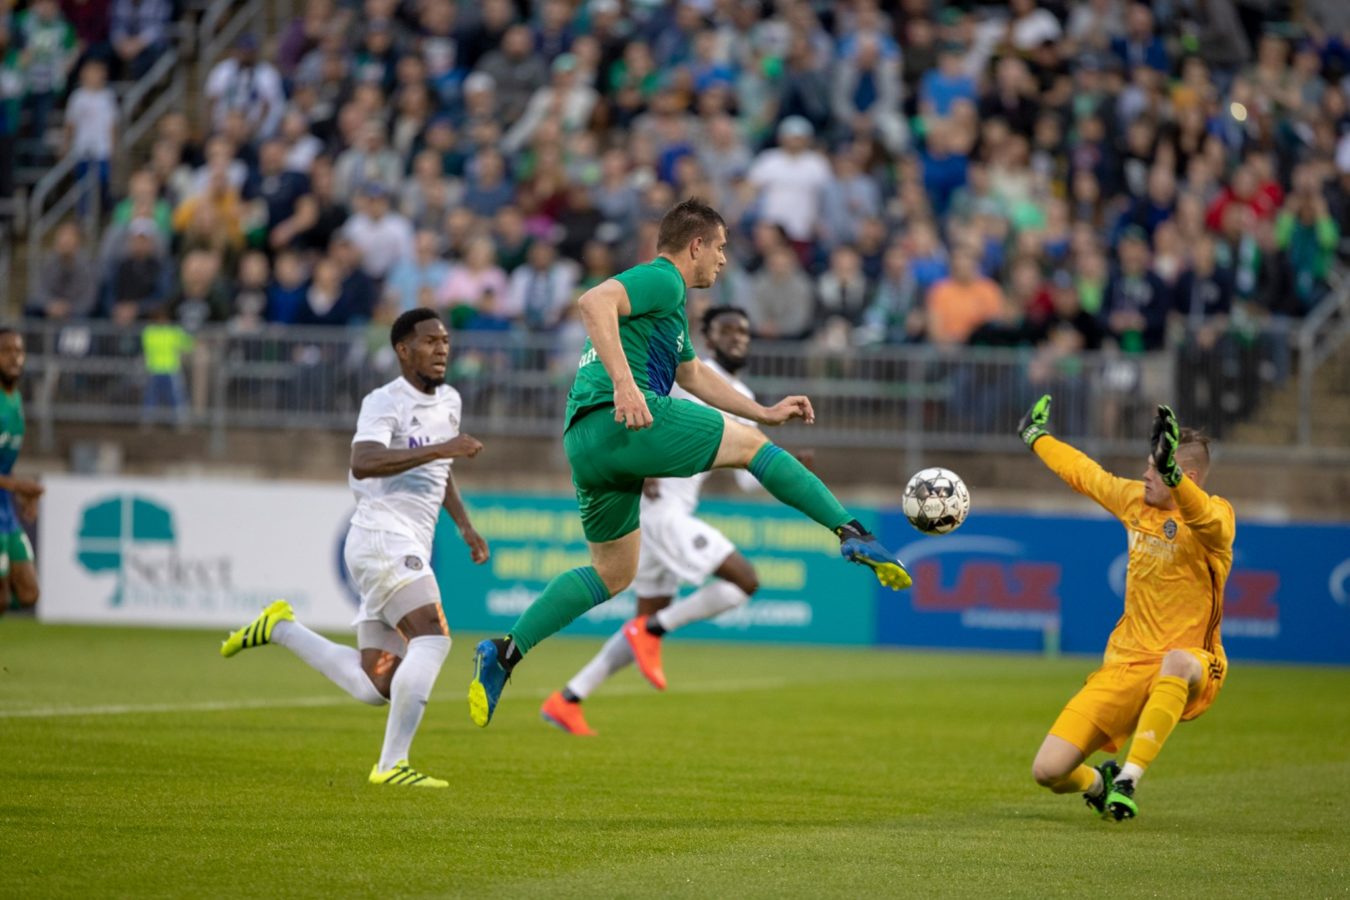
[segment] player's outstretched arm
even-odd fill
[[[1223,499],[1209,495],[1191,478],[1187,477],[1176,457],[1180,439],[1180,427],[1176,415],[1169,406],[1159,405],[1153,424],[1151,452],[1154,465],[1163,481],[1169,488],[1183,520],[1203,546],[1211,550],[1222,551],[1230,549],[1235,538],[1235,516],[1231,505]]]
[[[462,434],[450,440],[420,447],[400,448],[390,448],[373,441],[363,441],[355,443],[352,448],[350,466],[353,476],[359,480],[396,475],[429,463],[445,459],[470,458],[477,455],[483,448],[482,443],[468,434]]]
[[[1042,461],[1074,490],[1089,497],[1114,515],[1120,516],[1127,499],[1127,493],[1135,483],[1109,474],[1088,456],[1070,445],[1053,437],[1048,429],[1052,397],[1048,394],[1041,397],[1023,417],[1017,431],[1026,444]]]
[[[763,425],[779,425],[798,417],[808,424],[814,424],[814,412],[808,397],[797,395],[788,397],[771,407],[766,407],[740,393],[723,378],[710,370],[696,358],[680,364],[676,371],[676,380],[682,388],[716,409],[751,420]]]
[[[617,279],[609,279],[582,294],[578,301],[578,307],[589,338],[614,387],[615,421],[622,422],[630,429],[637,430],[650,426],[653,420],[645,399],[637,386],[619,336],[619,317],[631,314],[632,306],[625,287]]]
[[[486,541],[475,529],[459,492],[452,471],[448,475],[442,506],[455,523],[463,540],[470,550],[472,561],[476,564],[482,564],[490,558],[490,550]]]

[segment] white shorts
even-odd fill
[[[735,545],[714,527],[692,516],[680,512],[646,517],[641,521],[640,558],[633,588],[639,597],[674,596],[681,584],[699,585],[717,570],[736,550]]]
[[[410,537],[386,531],[374,531],[358,526],[351,526],[344,545],[344,559],[349,574],[361,597],[360,609],[353,624],[359,627],[364,622],[380,622],[392,629],[410,609],[386,609],[387,604],[398,592],[418,580],[432,576],[429,549]],[[438,600],[438,592],[433,590],[430,594]]]

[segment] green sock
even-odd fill
[[[543,640],[559,631],[575,619],[597,605],[609,599],[611,595],[593,566],[587,566],[568,571],[555,577],[538,597],[519,617],[508,633],[522,655]]]
[[[775,498],[800,511],[821,525],[833,531],[853,520],[853,516],[847,512],[820,479],[789,453],[773,443],[766,443],[751,460],[748,469]]]

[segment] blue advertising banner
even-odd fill
[[[882,515],[882,533],[910,567],[916,583],[908,594],[878,593],[876,630],[879,644],[1037,651],[1049,643],[1067,652],[1099,654],[1122,609],[1127,558],[1125,530],[1112,518],[974,513],[958,532],[937,538],[919,536],[897,511]],[[1234,566],[1226,587],[1222,640],[1230,658],[1350,664],[1350,525],[1283,525],[1244,523],[1239,517]]]
[[[839,644],[871,644],[875,643],[874,580],[868,572],[839,560],[837,539],[793,510],[773,502],[737,502],[711,499],[700,505],[699,514],[745,552],[755,566],[762,586],[749,605],[708,622],[694,624],[680,632],[687,637]],[[444,514],[438,526],[432,563],[442,589],[448,622],[455,628],[503,633],[555,575],[590,562],[574,497],[476,493],[468,502],[474,525],[490,544],[493,558],[484,566],[473,566],[453,524]],[[635,596],[627,590],[574,622],[565,632],[574,635],[609,635],[635,613]]]

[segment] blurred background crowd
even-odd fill
[[[108,183],[118,95],[108,84],[144,73],[179,14],[171,0],[30,0],[0,18],[0,170],[35,139],[76,154],[108,200],[98,235],[71,224],[58,229],[23,312],[32,317],[173,325],[189,335],[211,322],[245,334],[274,326],[379,324],[416,305],[438,309],[454,329],[556,335],[565,347],[577,341],[573,302],[582,290],[653,254],[657,220],[674,200],[697,194],[720,208],[730,228],[729,266],[706,301],[746,307],[761,338],[804,340],[823,352],[897,343],[1031,348],[1045,368],[1085,350],[1172,354],[1198,361],[1258,354],[1267,377],[1280,377],[1281,349],[1260,344],[1267,323],[1299,319],[1328,292],[1350,225],[1350,4],[1339,0],[1183,0],[978,3],[762,0],[310,0],[276,34],[244,34],[204,80],[201,115],[165,115],[124,183]]]

